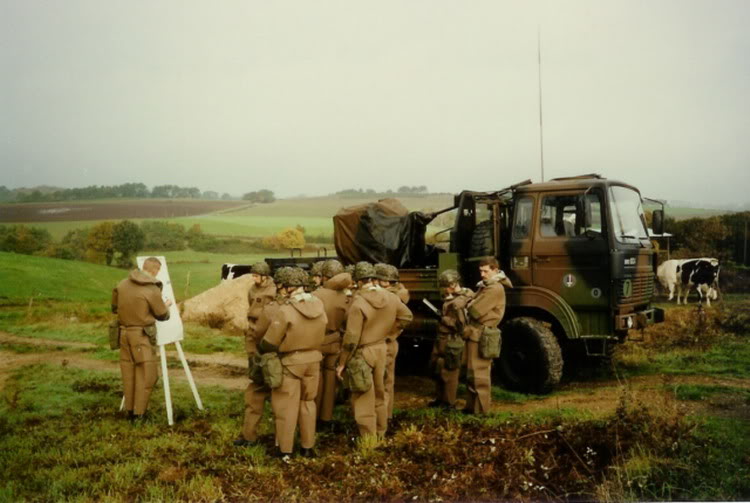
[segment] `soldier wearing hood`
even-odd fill
[[[125,399],[124,408],[130,418],[141,418],[146,412],[151,392],[158,378],[158,367],[156,351],[156,320],[163,321],[169,319],[169,308],[172,304],[171,300],[163,301],[161,294],[162,284],[156,278],[161,267],[160,261],[154,257],[150,257],[145,260],[142,270],[134,269],[126,279],[122,280],[112,292],[112,312],[117,314],[119,323],[120,365],[122,375]]]
[[[270,266],[264,261],[252,265],[250,274],[252,279],[251,285],[248,292],[248,329],[245,335],[245,346],[249,359],[257,352],[255,332],[257,323],[262,313],[264,307],[276,297],[276,287],[272,278]]]
[[[467,371],[468,390],[469,394],[464,412],[471,413],[486,413],[490,411],[491,391],[491,382],[490,378],[492,359],[484,358],[480,352],[479,342],[482,336],[489,329],[496,329],[503,318],[506,302],[504,287],[512,288],[512,284],[503,271],[499,270],[499,265],[495,257],[486,257],[479,262],[479,269],[482,279],[477,286],[478,290],[474,298],[467,306],[467,324],[463,331],[466,342],[465,358]]]
[[[337,376],[343,379],[343,370],[347,369],[347,377],[350,383],[353,414],[361,435],[384,435],[387,429],[387,393],[384,382],[386,362],[386,337],[397,324],[402,328],[412,321],[412,313],[397,297],[372,282],[376,275],[375,267],[367,262],[359,262],[355,267],[355,276],[359,293],[354,298],[348,314],[347,325],[337,369]]]
[[[299,423],[301,452],[303,457],[313,457],[316,427],[316,398],[322,355],[320,350],[325,337],[327,319],[323,304],[319,299],[303,291],[308,282],[307,273],[299,268],[293,268],[286,278],[282,278],[283,286],[289,297],[287,302],[280,308],[272,319],[270,325],[259,346],[260,353],[276,352],[280,358],[283,376],[280,386],[271,390],[271,402],[275,420],[276,440],[280,457],[292,455],[296,427]]]
[[[333,413],[336,391],[336,366],[341,348],[341,343],[345,328],[346,319],[351,299],[347,292],[352,282],[351,274],[344,272],[344,268],[338,260],[333,259],[327,261],[322,265],[321,272],[323,283],[313,294],[323,302],[327,318],[326,335],[321,349],[323,356],[321,363],[321,375],[316,400],[318,419],[323,422],[330,422],[333,418]]]

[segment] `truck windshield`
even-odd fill
[[[644,213],[642,207],[640,195],[635,191],[625,187],[617,186],[610,187],[610,209],[615,237],[619,242],[628,243],[638,242],[642,239],[648,239]]]

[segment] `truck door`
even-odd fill
[[[532,284],[531,252],[532,248],[534,198],[530,196],[524,196],[516,199],[513,212],[513,219],[510,237],[510,266],[506,273],[514,286],[523,286]]]
[[[550,290],[558,294],[575,309],[607,310],[609,302],[609,257],[607,236],[603,214],[602,195],[597,189],[584,192],[557,192],[541,194],[538,201],[537,221],[531,255],[533,284]]]

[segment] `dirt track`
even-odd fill
[[[614,379],[606,381],[584,382],[572,382],[565,384],[556,392],[548,396],[519,403],[493,402],[493,410],[520,414],[546,410],[576,409],[586,411],[594,415],[609,414],[615,410],[625,389],[633,397],[645,403],[661,407],[672,396],[671,387],[681,384],[693,384],[711,386],[723,386],[750,389],[750,379],[718,378],[703,376],[673,376],[651,375],[623,380]],[[66,351],[45,351],[30,353],[17,353],[0,349],[0,391],[13,369],[32,364],[43,363],[92,370],[119,372],[119,364],[115,362],[91,358],[84,350],[97,346],[88,343],[57,341],[35,338],[20,337],[0,331],[0,344],[18,344],[36,346],[40,348],[65,347]],[[246,359],[230,354],[219,353],[211,355],[186,355],[192,372],[198,386],[219,386],[234,391],[244,390],[246,386]],[[396,408],[423,408],[432,399],[431,392],[434,386],[428,377],[404,376],[397,379],[396,398]],[[711,414],[750,418],[750,403],[717,398],[706,401],[681,402],[679,406],[689,413],[711,408]],[[184,372],[173,365],[169,370],[171,378],[181,381],[186,379]],[[176,351],[167,351],[169,362],[179,362]]]

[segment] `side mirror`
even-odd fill
[[[584,232],[589,229],[592,225],[592,217],[591,206],[587,198],[587,193],[582,196],[578,198],[577,205],[577,210],[578,218],[580,218],[580,226]]]
[[[652,229],[655,235],[660,235],[664,233],[664,210],[658,209],[653,211],[652,216]]]

